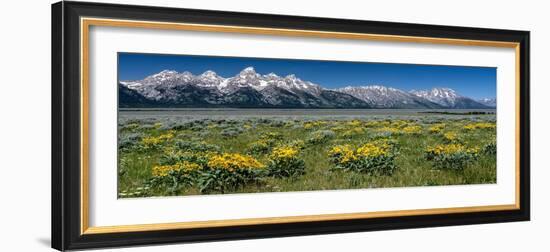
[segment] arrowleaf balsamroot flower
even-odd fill
[[[240,169],[262,169],[266,166],[254,158],[250,156],[236,153],[225,153],[223,154],[219,154],[212,156],[208,162],[208,167],[213,168],[219,168],[227,170],[231,172]]]
[[[338,169],[369,173],[374,173],[389,174],[393,173],[396,168],[394,161],[395,155],[394,146],[384,139],[373,141],[364,144],[355,149],[349,145],[341,145],[333,146],[328,152],[330,160],[334,165],[334,169]]]
[[[479,148],[475,147],[473,148],[468,148],[461,144],[455,143],[438,145],[426,148],[425,155],[426,159],[433,162],[433,165],[435,168],[442,169],[463,170],[466,166],[477,158],[479,153]]]
[[[286,145],[288,146],[283,146],[275,147],[272,151],[269,157],[268,171],[270,176],[279,177],[295,177],[301,175],[305,173],[305,163],[302,159],[298,157],[299,153],[298,147]]]
[[[474,123],[468,124],[464,126],[464,129],[468,130],[483,129],[494,129],[496,128],[496,124],[487,122],[477,122],[479,123]]]

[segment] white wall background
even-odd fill
[[[367,2],[347,0],[331,1],[301,1],[293,0],[259,1],[234,0],[230,1],[198,0],[119,0],[115,2],[206,9],[358,19],[529,30],[531,34],[532,162],[532,221],[528,222],[358,233],[285,238],[125,248],[116,251],[250,251],[338,251],[347,250],[396,251],[400,250],[413,251],[548,251],[548,230],[550,226],[550,182],[550,173],[545,156],[550,135],[547,131],[550,87],[547,60],[550,56],[550,27],[548,23],[548,7],[545,1],[501,1],[494,0],[486,1],[466,0],[449,2],[434,0],[396,1],[392,0]],[[0,251],[48,251],[50,236],[50,40],[50,0],[5,1],[0,11],[0,67],[0,111],[2,115],[0,123],[0,230]]]

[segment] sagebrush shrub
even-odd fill
[[[131,133],[127,134],[120,134],[120,135],[118,143],[118,148],[121,150],[129,150],[133,148],[138,145],[141,140],[142,136],[142,133]]]
[[[220,134],[225,137],[235,137],[241,134],[243,131],[242,129],[233,127],[229,127],[231,128],[226,128],[222,130]]]
[[[248,148],[248,152],[252,154],[263,154],[268,153],[275,143],[275,140],[269,139],[260,139],[256,141],[251,143]]]
[[[209,144],[203,141],[199,142],[193,141],[189,141],[181,140],[176,142],[176,146],[181,150],[185,151],[198,152],[205,152],[209,151],[212,152],[216,152],[220,151],[220,147],[216,145],[212,144]]]
[[[324,143],[331,139],[335,137],[335,132],[331,130],[319,130],[311,133],[309,137],[306,141],[309,144],[319,144]]]

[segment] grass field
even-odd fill
[[[496,183],[496,131],[494,115],[459,116],[440,117],[431,115],[414,116],[329,118],[266,118],[254,117],[206,119],[202,118],[170,119],[159,117],[119,119],[119,144],[118,187],[119,197],[137,197],[229,193],[273,192],[370,188],[451,185]]]

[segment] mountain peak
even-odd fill
[[[367,86],[363,86],[363,88],[371,89],[375,90],[384,91],[400,91],[400,90],[390,87],[379,85],[371,85]]]
[[[162,71],[157,73],[146,77],[145,80],[149,80],[153,82],[164,81],[168,79],[174,79],[178,74],[178,72],[174,70],[164,70]]]
[[[278,78],[280,77],[276,74],[272,72],[266,75],[265,76],[265,77],[270,78]]]
[[[290,74],[285,77],[287,79],[293,80],[297,79],[297,78],[295,74]]]
[[[490,107],[496,107],[497,103],[497,102],[496,98],[483,98],[478,100],[476,100],[480,103]]]
[[[433,88],[430,90],[411,90],[410,93],[417,96],[428,100],[435,103],[451,108],[489,108],[489,107],[470,98],[463,96],[459,94],[454,90],[450,88]]]
[[[431,89],[432,94],[441,96],[450,97],[457,97],[459,96],[457,92],[454,90],[450,88],[446,88],[436,87],[434,88]]]
[[[429,97],[433,99],[439,98],[437,99],[453,99],[461,97],[463,97],[456,92],[456,91],[450,88],[446,88],[436,87],[429,90],[412,90],[409,92],[417,96],[427,98]]]
[[[385,92],[404,92],[400,90],[395,88],[375,84],[375,85],[355,86],[347,86],[343,88],[340,88],[340,90],[346,90],[350,91],[355,90],[369,90]]]
[[[455,92],[455,90],[451,88],[445,87],[433,87],[432,90],[436,90],[449,91]]]
[[[348,86],[344,88],[336,89],[336,91],[342,92],[348,94],[366,102],[372,107],[377,108],[440,108],[440,106],[424,99],[398,89],[381,85],[369,85],[367,86]]]
[[[245,68],[240,72],[241,74],[246,73],[256,73],[254,67],[250,66]]]
[[[178,72],[174,70],[164,70],[160,72],[152,75],[148,77],[152,77],[154,78],[159,77],[163,77],[170,76],[178,74]]]
[[[159,74],[177,74],[178,72],[174,70],[170,70],[166,69],[167,70],[164,70],[158,73]]]
[[[206,71],[200,75],[203,77],[215,77],[215,78],[219,77],[216,72],[209,70]]]

